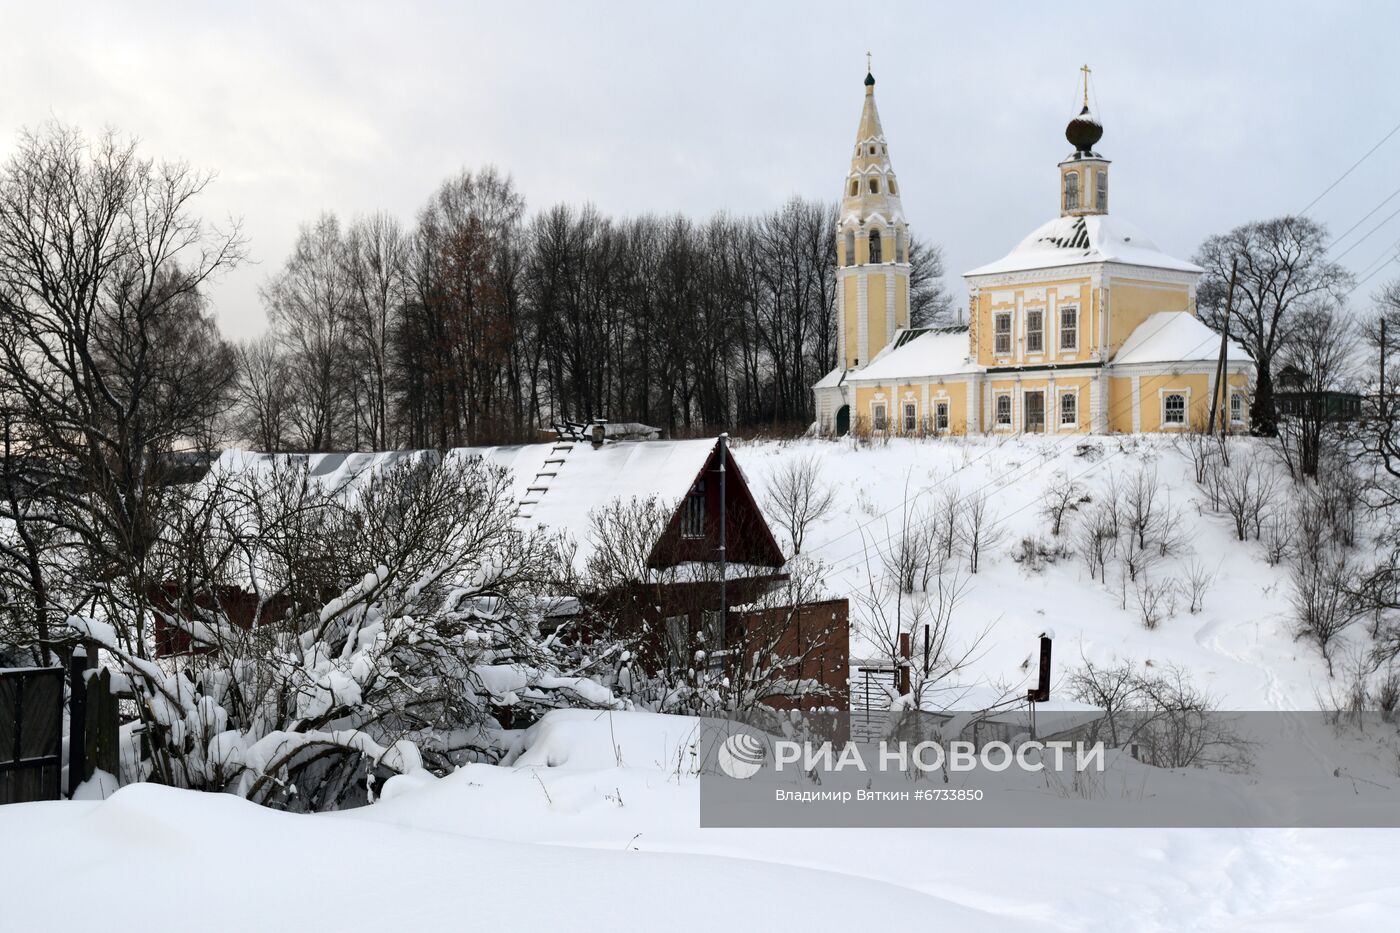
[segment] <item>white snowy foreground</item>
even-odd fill
[[[202,794],[149,785],[127,786],[106,801],[30,804],[0,807],[0,878],[4,878],[4,930],[134,929],[164,931],[491,929],[818,930],[902,923],[960,931],[1032,930],[1247,931],[1390,929],[1400,912],[1400,831],[1076,830],[705,830],[698,828],[698,780],[687,772],[681,750],[694,723],[680,716],[570,712],[549,716],[511,767],[471,765],[445,779],[395,777],[377,804],[336,815],[300,816],[267,810],[228,795]]]

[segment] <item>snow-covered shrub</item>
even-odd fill
[[[1033,573],[1040,573],[1048,566],[1071,556],[1068,546],[1063,540],[1048,540],[1038,535],[1026,535],[1012,548],[1011,555],[1013,561],[1024,566]]]
[[[1350,589],[1360,573],[1344,548],[1328,543],[1316,549],[1304,548],[1295,562],[1290,578],[1290,600],[1294,613],[1296,637],[1314,642],[1327,663],[1329,676],[1334,673],[1333,643],[1341,633],[1364,614],[1365,608]]]
[[[1042,513],[1051,522],[1051,534],[1055,537],[1059,537],[1064,529],[1065,517],[1091,501],[1081,485],[1062,471],[1046,486],[1042,501]]]
[[[1153,581],[1144,576],[1136,580],[1132,590],[1134,602],[1144,627],[1150,630],[1156,629],[1161,622],[1172,617],[1176,610],[1176,588],[1173,581]]]
[[[464,760],[497,754],[500,716],[507,710],[616,703],[609,691],[582,677],[563,675],[538,625],[559,560],[554,541],[517,530],[508,475],[476,458],[419,456],[398,461],[351,490],[328,489],[308,474],[304,461],[280,461],[265,469],[216,471],[170,507],[151,555],[148,592],[137,591],[130,580],[113,580],[111,586],[127,588],[132,613],[70,618],[70,628],[99,644],[132,687],[140,751],[127,778],[237,793],[258,801],[303,809],[332,809],[356,801],[377,772],[448,771]],[[141,610],[189,640],[190,653],[170,659],[154,658]]]

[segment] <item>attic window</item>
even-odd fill
[[[704,537],[706,508],[705,479],[700,479],[685,498],[682,505],[681,528],[681,537],[692,539]]]

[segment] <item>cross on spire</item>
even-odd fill
[[[1089,91],[1088,84],[1091,68],[1086,64],[1079,69],[1083,72],[1083,104],[1086,109],[1090,103],[1088,97]]]

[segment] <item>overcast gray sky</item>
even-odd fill
[[[762,211],[792,195],[837,198],[860,110],[865,50],[873,51],[879,104],[910,222],[922,237],[944,244],[952,286],[961,294],[960,272],[1000,256],[1056,210],[1056,163],[1069,149],[1061,133],[1076,104],[1080,64],[1090,63],[1105,135],[1098,149],[1113,161],[1113,212],[1142,228],[1169,252],[1188,257],[1203,237],[1249,219],[1301,210],[1400,121],[1399,6],[1217,2],[1206,4],[543,3],[437,4],[5,3],[0,32],[0,156],[8,153],[20,128],[54,117],[94,131],[107,124],[142,137],[147,154],[182,158],[219,174],[202,207],[212,219],[241,216],[253,259],[212,289],[220,322],[230,336],[248,337],[266,326],[256,287],[284,260],[300,224],[329,209],[346,216],[386,208],[409,222],[439,180],[460,168],[493,164],[512,173],[531,207],[591,201],[609,213]],[[1400,186],[1399,133],[1309,211],[1339,235]],[[1399,215],[1341,259],[1363,273],[1400,239]],[[1400,207],[1398,196],[1334,249],[1339,254]],[[1400,271],[1393,263],[1361,287],[1358,298]]]

